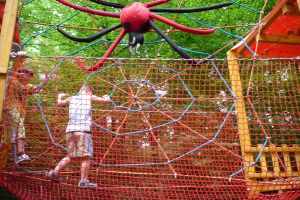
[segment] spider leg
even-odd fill
[[[116,8],[124,8],[125,6],[125,5],[118,3],[109,2],[100,0],[89,0],[95,3],[100,4],[106,6],[108,6]]]
[[[151,12],[150,15],[151,17],[167,24],[176,28],[185,32],[189,32],[190,33],[203,35],[210,34],[214,32],[215,32],[215,30],[214,28],[208,29],[196,29],[184,26],[168,19],[156,14]]]
[[[149,20],[149,24],[153,29],[154,30],[163,38],[164,38],[167,43],[182,57],[186,59],[193,59],[190,56],[181,49],[179,48],[177,44],[172,41],[168,36],[161,31],[159,27],[155,25],[153,21]]]
[[[58,31],[66,37],[71,40],[79,42],[84,42],[88,43],[93,41],[110,32],[118,28],[122,27],[122,25],[120,24],[117,25],[107,29],[102,30],[98,33],[86,38],[75,37],[71,35],[70,35],[66,32],[59,28],[57,28]]]
[[[151,7],[162,4],[169,2],[171,0],[155,0],[157,1],[150,2],[143,4],[147,7]]]
[[[178,13],[184,13],[199,12],[211,10],[218,9],[224,7],[229,6],[234,3],[230,2],[224,2],[226,3],[211,5],[213,6],[202,7],[186,9],[177,9],[161,8],[150,8],[150,11],[153,12],[161,12]]]
[[[107,58],[109,57],[115,48],[120,42],[127,32],[125,31],[127,30],[122,30],[122,31],[117,38],[112,44],[103,56],[94,66],[90,67],[86,66],[78,57],[76,60],[77,63],[80,67],[82,69],[89,72],[95,71],[101,67],[102,67]]]
[[[103,16],[118,18],[120,18],[120,14],[118,13],[109,12],[97,10],[95,10],[88,8],[79,6],[71,3],[64,0],[55,0],[58,2],[64,5],[74,9],[77,10],[82,11],[87,13],[92,14]]]

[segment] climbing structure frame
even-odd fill
[[[237,103],[239,132],[242,154],[245,160],[244,165],[246,167],[245,175],[251,182],[248,186],[250,198],[256,198],[259,192],[273,192],[298,188],[299,180],[299,162],[300,158],[298,142],[299,138],[297,136],[294,142],[285,141],[278,143],[273,140],[272,131],[266,129],[261,118],[258,110],[255,106],[254,92],[253,86],[256,85],[257,78],[253,73],[258,70],[267,77],[280,71],[274,72],[268,69],[258,69],[256,58],[276,58],[281,57],[295,58],[296,65],[299,65],[300,45],[300,2],[293,0],[283,0],[278,2],[271,12],[265,18],[261,20],[261,25],[252,31],[245,39],[247,46],[241,42],[235,46],[228,52],[229,66],[231,74],[231,81],[234,91],[238,97]],[[270,143],[261,154],[260,159],[256,160],[254,155],[261,151],[262,144],[254,144],[252,138],[254,135],[253,131],[248,127],[252,123],[248,123],[249,115],[255,115],[262,132]],[[240,65],[239,59],[252,58],[253,62],[251,65],[252,70],[246,83],[245,83],[240,74],[243,70],[243,65]],[[282,75],[277,81],[286,81],[286,77],[290,70],[289,65],[276,70],[284,71]],[[267,172],[259,171],[254,167],[258,161]],[[281,179],[275,178],[276,175],[282,178],[291,179],[290,184],[284,184]],[[277,101],[274,99],[269,99],[270,102],[265,102],[269,112],[271,103]],[[285,115],[289,115],[290,112],[298,112],[292,108],[290,111],[284,110]],[[274,81],[270,77],[266,84],[270,84]],[[272,116],[268,114],[269,122],[273,121]],[[295,165],[292,164],[291,159],[296,161]],[[283,89],[276,92],[287,92]],[[298,170],[294,170],[292,166],[296,166]],[[274,174],[269,174],[270,170],[274,172]],[[282,99],[279,94],[278,99]],[[271,183],[274,187],[269,187]]]
[[[28,99],[26,122],[26,152],[31,156],[31,162],[24,165],[16,164],[15,145],[10,139],[11,131],[9,115],[4,111],[1,135],[1,144],[7,147],[2,155],[10,155],[1,157],[0,162],[2,167],[0,184],[22,199],[209,199],[299,199],[299,170],[300,166],[299,143],[299,61],[298,57],[280,58],[266,58],[268,54],[261,55],[246,38],[241,44],[228,53],[228,59],[208,59],[204,62],[200,59],[198,65],[192,65],[185,60],[169,59],[108,59],[101,69],[92,73],[83,72],[78,66],[74,58],[69,56],[51,57],[34,57],[23,62],[24,66],[30,65],[35,72],[34,83],[39,84],[44,77],[53,77],[41,85],[40,89]],[[60,183],[46,177],[44,173],[55,167],[58,161],[66,155],[65,131],[68,118],[68,107],[58,107],[56,100],[59,93],[64,92],[74,96],[85,82],[91,85],[97,95],[109,94],[112,100],[109,105],[97,104],[93,106],[93,128],[94,150],[91,179],[99,184],[99,188],[94,190],[77,188],[80,161],[74,160],[61,174]],[[280,1],[274,12],[266,18],[271,24],[286,7],[297,16],[297,11],[288,5],[296,6],[297,1]],[[94,63],[98,59],[82,57],[85,63]],[[298,39],[296,34],[285,40],[289,43]],[[9,79],[6,92],[13,92]],[[254,35],[259,38],[257,30],[263,33],[263,29],[256,29]],[[248,58],[240,58],[248,50]],[[12,72],[18,71],[18,67],[12,67]],[[237,54],[235,49],[243,49]],[[264,38],[276,38],[274,35]]]

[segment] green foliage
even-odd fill
[[[108,34],[96,43],[77,53],[75,52],[89,44],[71,41],[57,32],[55,28],[49,29],[49,24],[54,25],[60,23],[78,12],[54,1],[47,0],[43,1],[39,0],[35,0],[30,3],[23,5],[20,9],[19,19],[22,41],[26,42],[25,49],[29,54],[40,56],[47,56],[68,55],[74,53],[81,56],[101,57],[105,52],[107,48],[116,38],[119,33],[116,31]],[[204,36],[181,32],[172,32],[168,34],[171,39],[176,42],[179,46],[195,52],[196,53],[189,53],[191,57],[198,58],[204,57],[217,51],[230,42],[238,37],[243,37],[245,33],[254,28],[253,24],[257,24],[260,16],[259,13],[252,10],[260,11],[263,7],[264,1],[239,0],[238,3],[225,8],[204,12],[190,13],[189,16],[198,21],[213,27],[236,26],[240,25],[251,24],[252,26],[229,28],[223,28],[217,31],[213,34]],[[131,54],[127,48],[127,36],[122,40],[123,44],[118,46],[110,57],[131,58],[139,57],[144,58],[156,58],[158,53],[161,58],[179,58],[178,54],[173,51],[170,46],[164,43],[146,44],[163,39],[154,32],[145,33],[145,39],[146,43],[141,49],[141,54]],[[97,33],[100,28],[108,28],[119,23],[119,19],[92,15],[82,12],[66,22],[61,26],[69,26],[65,30],[70,34],[79,37],[86,37]],[[210,0],[212,1],[196,0],[185,1],[177,0],[173,0],[168,3],[158,6],[169,8],[189,8],[212,5],[225,2],[221,0]],[[207,26],[198,24],[183,14],[173,14],[161,13],[161,15],[189,27],[198,28],[207,28]],[[71,2],[81,6],[86,6],[95,9],[113,12],[118,12],[120,10],[96,4],[90,1],[76,0]],[[226,53],[234,44],[230,45],[213,56],[220,58],[226,57]],[[264,14],[267,14],[275,4],[277,0],[270,0],[267,4]],[[168,30],[170,27],[163,23],[156,21],[154,22],[163,30]],[[135,2],[132,0],[128,1],[122,0],[114,1],[125,5]],[[204,55],[196,52],[204,52]],[[36,37],[31,37],[34,35],[40,35]],[[144,3],[149,1],[143,0]],[[40,34],[42,30],[44,34]],[[243,5],[249,8],[242,7]],[[239,40],[234,43],[241,41]]]

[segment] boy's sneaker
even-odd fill
[[[17,158],[16,162],[17,164],[25,161],[30,161],[30,157],[26,154],[23,154]]]
[[[59,181],[60,178],[58,173],[53,170],[49,170],[51,171],[46,172],[45,176],[46,174],[46,178],[47,177],[57,181]]]
[[[99,186],[95,183],[94,183],[87,181],[80,181],[78,185],[79,188],[96,188]]]

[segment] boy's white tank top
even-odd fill
[[[75,131],[90,132],[92,123],[92,118],[91,95],[79,95],[71,97],[69,108],[69,119],[66,131],[67,132]]]

